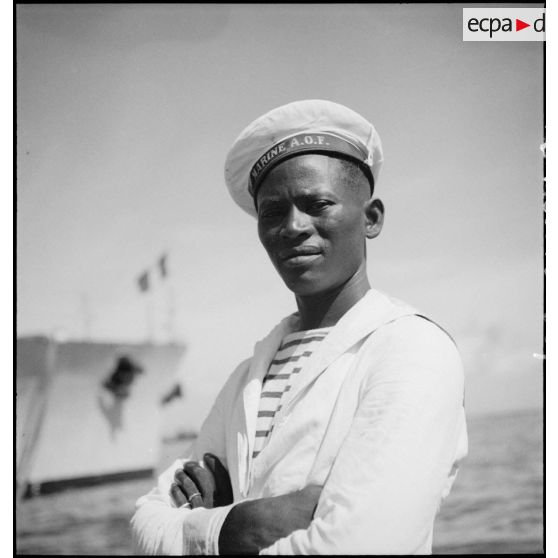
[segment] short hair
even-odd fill
[[[364,176],[370,187],[370,196],[372,197],[374,190],[374,179],[368,167],[362,163],[352,158],[341,155],[335,154],[335,158],[339,159],[342,168],[345,173],[345,180],[347,181],[348,185],[357,190]]]

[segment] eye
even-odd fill
[[[278,218],[282,216],[282,211],[280,207],[276,205],[269,205],[261,208],[258,214],[258,218],[261,219],[269,220]]]
[[[332,205],[332,201],[321,199],[320,200],[316,200],[312,202],[308,205],[307,210],[309,213],[318,214],[323,212]]]

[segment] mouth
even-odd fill
[[[295,248],[290,249],[279,252],[279,258],[282,264],[290,267],[294,267],[306,265],[312,262],[320,257],[322,252],[319,248],[312,246],[300,246]]]

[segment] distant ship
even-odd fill
[[[42,494],[73,486],[80,486],[152,475],[158,464],[161,439],[160,424],[161,404],[180,393],[176,389],[164,396],[172,382],[185,349],[183,344],[127,343],[84,341],[58,342],[50,338],[38,336],[17,338],[16,417],[16,481],[18,497]]]

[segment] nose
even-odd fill
[[[280,236],[284,239],[294,239],[302,235],[310,234],[311,223],[310,216],[304,212],[299,210],[294,204],[288,213],[284,218],[280,232]]]

